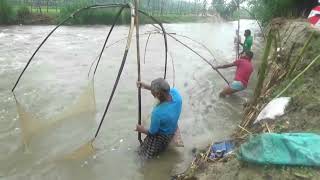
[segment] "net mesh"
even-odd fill
[[[77,136],[85,132],[86,133],[91,132],[87,129],[90,128],[89,124],[94,126],[95,122],[96,110],[96,106],[94,88],[93,79],[88,84],[82,91],[78,97],[72,105],[66,108],[60,113],[51,118],[45,119],[36,118],[36,116],[32,113],[27,111],[20,102],[16,99],[17,112],[19,116],[21,129],[21,134],[24,145],[29,149],[30,147],[31,141],[35,140],[36,148],[41,148],[45,146],[45,149],[49,149],[56,143],[61,143],[61,147],[64,147],[63,142],[69,141],[73,139],[78,139],[75,141],[82,141],[77,143],[68,143],[72,148],[77,147],[79,143],[83,143],[84,138],[77,138]],[[76,150],[73,154],[72,152],[69,157],[75,158],[88,153],[83,152],[88,152],[93,153],[93,147],[90,141],[90,146],[84,145],[86,147],[81,149]],[[40,137],[42,142],[39,141]]]

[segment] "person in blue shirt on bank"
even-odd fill
[[[136,125],[136,131],[147,135],[143,141],[141,145],[139,150],[139,154],[148,159],[156,156],[167,148],[175,133],[177,129],[178,125],[178,121],[181,113],[182,105],[182,98],[177,89],[175,88],[170,88],[170,86],[166,80],[162,78],[157,78],[151,82],[151,85],[141,82],[137,82],[137,86],[151,91],[151,93],[158,102],[156,106],[152,109],[150,129],[148,129],[141,125]]]

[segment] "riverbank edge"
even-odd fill
[[[184,15],[164,15],[160,16],[155,14],[154,18],[163,23],[171,24],[176,23],[199,23],[218,22],[222,21],[220,17],[215,15],[207,16]],[[2,24],[0,23],[1,26],[8,25],[54,25],[58,24],[61,20],[61,17],[57,16],[54,16],[46,14],[33,13],[21,19],[17,19],[6,24]],[[111,25],[112,23],[112,18],[108,17],[107,17],[105,22],[97,22],[93,21],[91,22],[84,22],[72,21],[72,20],[66,23],[68,25]],[[150,24],[155,23],[152,19],[148,18],[141,18],[140,20],[140,24],[144,25],[145,24]],[[129,19],[127,20],[123,20],[116,24],[122,25],[129,24]]]
[[[199,151],[195,159],[187,170],[182,174],[178,175],[173,179],[198,179],[202,180],[211,179],[227,180],[234,179],[242,180],[255,179],[253,180],[279,179],[283,180],[290,179],[308,179],[315,180],[320,177],[320,169],[316,168],[299,166],[286,166],[264,165],[251,164],[246,162],[240,161],[234,156],[213,162],[201,161],[207,151],[208,147]],[[269,90],[266,95],[267,97],[260,98],[258,104],[260,104],[255,114],[259,114],[263,107],[285,88],[295,76],[301,72],[319,53],[320,45],[320,32],[313,29],[305,19],[296,19],[292,20],[282,19],[274,19],[266,29],[269,30],[273,28],[279,30],[279,34],[282,34],[281,40],[284,41],[282,54],[277,53],[273,46],[273,52],[269,54],[266,81],[271,82],[272,76],[275,71],[281,72],[285,70],[278,62],[271,60],[275,55],[279,56],[283,56],[283,59],[292,59],[288,66],[295,64],[296,57],[300,55],[302,49],[311,33],[315,31],[313,39],[300,60],[296,65],[295,71],[289,76],[279,81],[270,89],[266,88],[269,84],[265,83],[262,89]],[[318,61],[310,70],[306,72],[302,78],[295,82],[293,86],[288,89],[283,96],[292,97],[292,101],[286,110],[286,114],[269,123],[271,131],[275,133],[298,132],[307,132],[320,134],[320,87],[319,83],[320,62]],[[252,128],[248,130],[254,134],[267,133],[266,128]],[[249,136],[243,140],[237,143],[240,145],[248,140]],[[243,121],[247,118],[244,114]]]

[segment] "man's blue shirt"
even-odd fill
[[[170,89],[170,94],[172,98],[172,101],[168,102],[164,102],[160,104],[153,108],[152,114],[151,117],[151,123],[150,127],[149,132],[152,135],[160,134],[171,135],[175,133],[177,126],[182,107],[182,98],[179,93],[177,89],[173,88]]]

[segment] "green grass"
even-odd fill
[[[48,12],[46,7],[42,7],[41,9],[43,14],[53,15],[54,16],[58,16],[60,12],[60,8],[56,9],[57,8],[48,8]],[[33,7],[32,9],[32,13],[40,13],[39,8],[37,8]]]

